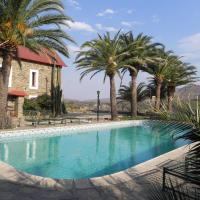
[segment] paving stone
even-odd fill
[[[75,196],[76,197],[80,200],[102,200],[102,198],[98,192],[94,189],[87,189],[85,190],[77,190]]]
[[[68,192],[51,191],[46,191],[44,190],[39,192],[39,197],[40,195],[41,199],[45,198],[49,198],[53,199],[53,198],[57,200],[57,199],[62,198],[71,198],[73,197],[72,193]]]
[[[57,180],[56,183],[55,188],[59,190],[71,190],[73,187],[73,180]]]
[[[97,187],[108,186],[110,185],[108,181],[107,181],[103,178],[96,178],[94,179],[90,179],[91,183]]]
[[[93,188],[94,187],[89,179],[79,179],[81,180],[76,180],[74,181],[75,185],[75,188],[78,189],[84,189]]]
[[[1,191],[0,194],[0,199],[3,200],[12,200],[16,199],[15,196],[16,195],[10,192],[5,192]]]

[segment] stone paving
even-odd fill
[[[175,150],[146,162],[121,172],[110,175],[97,178],[78,180],[59,180],[39,177],[20,172],[5,163],[0,163],[0,200],[141,200],[150,199],[152,188],[158,183],[161,187],[162,179],[162,170],[163,166],[183,157],[190,147],[186,146]]]
[[[66,200],[70,199],[79,200],[99,200],[104,199],[113,200],[117,199],[121,200],[127,200],[131,199],[142,200],[148,199],[148,190],[151,185],[150,180],[155,182],[155,176],[158,182],[161,177],[161,171],[159,170],[157,171],[152,171],[145,175],[136,177],[129,181],[116,184],[114,183],[115,181],[113,179],[113,183],[108,182],[108,185],[97,186],[93,185],[87,188],[76,187],[75,184],[71,189],[65,190],[52,190],[48,189],[22,185],[6,182],[8,181],[0,181],[0,199],[3,200],[41,200],[55,200]]]

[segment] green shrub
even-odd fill
[[[24,111],[25,114],[28,111],[35,111],[44,112],[48,112],[52,110],[52,103],[51,96],[46,94],[43,94],[43,95],[36,97],[38,98],[29,99],[25,99],[23,107]],[[67,113],[66,107],[63,101],[62,106],[62,111],[64,114],[68,114]]]
[[[49,95],[45,94],[43,95],[36,97],[38,98],[29,99],[25,99],[23,107],[24,111],[28,111],[32,110],[37,111],[48,111],[52,109],[52,104],[51,97]]]

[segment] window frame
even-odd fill
[[[39,70],[31,69],[30,69],[29,84],[29,88],[32,89],[38,89],[39,85]],[[35,77],[35,86],[32,86],[32,74],[35,73],[36,74]]]
[[[9,78],[8,86],[9,88],[12,87],[12,73],[13,69],[12,71],[12,66],[11,66]]]

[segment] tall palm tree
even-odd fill
[[[155,109],[158,110],[160,109],[161,97],[161,89],[164,81],[166,78],[168,72],[169,74],[169,70],[172,65],[173,61],[174,62],[175,57],[172,53],[174,52],[170,51],[165,51],[165,49],[163,48],[159,48],[155,49],[155,54],[157,54],[157,55],[152,63],[148,63],[148,67],[143,68],[143,70],[147,72],[153,76],[153,80],[155,81],[156,85],[156,100]]]
[[[156,91],[157,87],[156,82],[153,78],[152,80],[150,80],[148,84],[146,86],[146,92],[148,96],[150,99],[154,96],[156,96]],[[167,87],[166,82],[163,82],[163,83],[161,87],[160,98],[161,100],[166,99],[167,95]]]
[[[165,81],[166,81],[168,97],[168,109],[171,113],[172,111],[172,103],[173,101],[176,88],[178,86],[184,85],[189,83],[194,82],[197,80],[195,76],[196,74],[196,69],[195,67],[183,62],[178,58],[174,60],[173,64],[169,70]]]
[[[98,38],[84,43],[82,46],[82,49],[77,56],[76,60],[77,68],[78,70],[82,70],[81,75],[81,79],[85,76],[91,73],[93,73],[91,77],[91,78],[95,76],[97,74],[101,72],[105,72],[104,81],[107,76],[108,76],[110,80],[110,93],[111,115],[111,119],[116,121],[117,117],[117,110],[116,95],[115,80],[115,76],[116,74],[120,75],[120,67],[124,65],[124,56],[128,53],[126,52],[125,52],[121,45],[120,32],[119,32],[113,37],[112,38],[108,32],[106,34],[102,36],[98,35]]]
[[[132,102],[132,96],[131,92],[132,86],[130,82],[129,86],[124,85],[123,84],[120,88],[118,92],[119,93],[117,99],[119,99],[121,101],[126,101],[130,103],[131,106]],[[142,82],[137,86],[137,102],[140,102],[144,100],[144,99],[148,97],[148,94],[146,88],[146,84]]]
[[[128,49],[129,53],[129,54],[126,58],[126,64],[123,71],[125,74],[127,70],[128,71],[131,77],[131,113],[132,117],[137,115],[137,78],[138,74],[141,69],[141,65],[142,66],[146,65],[147,61],[150,62],[152,58],[152,49],[154,49],[157,45],[161,45],[156,43],[152,43],[152,38],[142,33],[138,35],[135,38],[132,32],[128,32],[128,33],[122,35],[121,37],[123,42],[122,43],[124,47]]]
[[[8,82],[12,60],[18,57],[18,46],[22,45],[33,51],[38,53],[43,52],[47,50],[51,52],[55,50],[59,52],[65,56],[68,56],[68,50],[65,43],[67,41],[74,41],[62,30],[60,25],[67,26],[66,20],[72,20],[62,12],[64,8],[61,0],[5,0],[0,2],[0,43],[4,45],[0,45],[0,52],[3,59],[2,63],[2,67],[0,70],[0,127],[5,127],[6,119],[7,96],[8,90]]]

